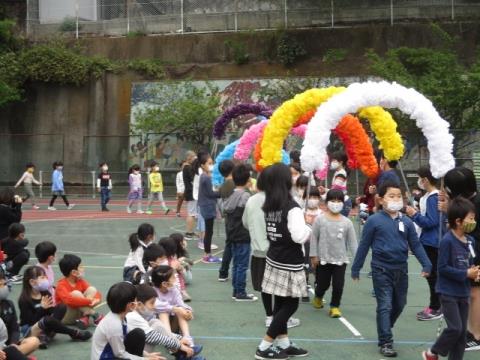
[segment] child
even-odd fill
[[[330,309],[329,316],[333,318],[338,318],[342,316],[340,309],[340,304],[345,281],[345,273],[347,265],[349,261],[347,249],[354,258],[357,248],[357,243],[355,231],[351,220],[341,214],[344,204],[344,192],[333,189],[328,192],[326,197],[327,205],[327,209],[325,213],[317,217],[313,226],[312,235],[310,242],[310,254],[312,266],[316,271],[316,280],[315,297],[313,301],[313,306],[318,309],[323,308],[323,298],[325,293],[332,283],[332,298],[330,304]]]
[[[296,185],[296,191],[293,195],[292,193],[293,198],[303,210],[305,207],[306,191],[309,181],[309,180],[308,176],[302,175],[297,178],[295,185]]]
[[[30,252],[26,248],[29,242],[25,237],[25,229],[24,224],[14,223],[10,225],[8,230],[9,234],[8,238],[2,240],[2,249],[6,256],[6,269],[8,273],[9,281],[14,284],[20,284],[22,280],[23,276],[18,274],[23,266],[28,263],[30,256]]]
[[[180,291],[175,285],[175,276],[174,269],[169,266],[161,265],[154,268],[152,272],[152,282],[157,295],[157,299],[155,305],[155,310],[166,329],[171,332],[171,327],[170,318],[173,317],[178,321],[178,325],[184,338],[189,340],[189,345],[193,346],[193,340],[190,334],[188,322],[193,319],[193,313],[192,308],[183,302]]]
[[[406,207],[406,213],[420,229],[420,233],[419,237],[424,249],[432,264],[432,271],[427,279],[430,292],[430,301],[429,306],[417,314],[417,320],[422,321],[427,321],[439,319],[442,315],[439,297],[436,291],[437,267],[439,240],[439,227],[438,192],[436,187],[437,181],[432,175],[429,168],[425,166],[418,169],[418,184],[419,188],[426,191],[426,194],[420,199],[419,204],[420,212],[413,207],[409,206]]]
[[[146,273],[146,264],[143,262],[144,252],[154,240],[155,236],[155,231],[153,226],[147,223],[143,223],[138,228],[136,233],[132,233],[129,238],[130,251],[124,264],[123,273],[123,280],[128,281],[134,284],[138,284],[140,282],[140,278]]]
[[[239,164],[233,169],[232,176],[235,187],[234,191],[225,201],[224,206],[224,210],[226,214],[226,235],[231,241],[233,260],[232,277],[233,293],[232,298],[236,301],[257,301],[257,297],[246,292],[246,282],[247,272],[251,249],[250,244],[250,236],[248,230],[243,226],[242,217],[245,210],[245,206],[251,194],[245,189],[249,186],[250,174],[249,170],[244,164]]]
[[[11,345],[7,346],[8,336],[8,331],[4,322],[0,317],[0,359],[17,360],[36,360],[35,356],[27,356],[22,353],[16,345]],[[38,342],[38,339],[33,337],[28,338],[31,339]],[[37,344],[36,348],[31,351],[33,351],[38,348],[38,344]]]
[[[146,339],[144,330],[137,328],[129,331],[126,321],[126,315],[130,312],[136,310],[137,292],[135,286],[127,282],[121,282],[112,286],[107,293],[107,301],[110,311],[96,329],[92,341],[91,360],[110,360],[119,359],[142,360],[165,360],[159,353],[148,353],[144,352],[145,342]]]
[[[99,165],[101,171],[98,176],[97,181],[97,188],[101,196],[101,211],[109,211],[107,205],[110,200],[112,187],[112,183],[111,176],[108,172],[108,165],[105,161]]]
[[[48,291],[51,295],[53,300],[55,298],[55,286],[54,288],[55,280],[54,273],[52,265],[55,261],[55,257],[57,249],[54,243],[48,241],[44,241],[37,244],[35,248],[35,255],[37,258],[38,262],[37,266],[42,268],[44,270],[49,282],[49,286]]]
[[[352,208],[352,202],[350,198],[347,194],[348,189],[347,184],[348,169],[347,165],[348,159],[346,155],[343,151],[339,151],[332,154],[331,159],[330,169],[335,171],[333,176],[331,189],[337,189],[343,191],[345,196],[344,205],[341,214],[347,218]]]
[[[160,169],[157,163],[153,163],[151,172],[149,175],[149,181],[150,187],[149,200],[147,206],[147,214],[151,215],[152,213],[151,206],[154,200],[158,200],[160,203],[166,215],[169,213],[170,209],[167,207],[163,197],[163,182],[161,173],[159,171]]]
[[[222,208],[224,211],[224,203],[227,198],[233,193],[235,186],[232,177],[232,172],[235,166],[232,160],[223,160],[219,165],[219,171],[225,180],[221,186],[219,190],[220,195],[222,200]],[[232,244],[227,232],[226,230],[226,235],[225,246],[222,259],[221,268],[220,266],[218,281],[222,282],[226,282],[228,279],[228,275],[231,261],[232,257]],[[226,217],[226,213],[222,214]],[[225,220],[225,228],[227,224]]]
[[[168,265],[175,269],[175,276],[177,281],[177,285],[178,285],[182,295],[182,299],[186,302],[190,302],[192,297],[187,293],[185,283],[185,279],[183,274],[184,270],[183,267],[176,257],[177,251],[177,242],[170,237],[165,237],[159,240],[159,244],[164,248],[168,261]]]
[[[189,340],[184,338],[180,335],[171,333],[166,331],[161,322],[155,318],[155,304],[157,296],[156,291],[150,286],[145,284],[136,286],[137,292],[137,306],[135,310],[127,314],[126,318],[128,326],[128,330],[131,331],[136,328],[142,329],[145,333],[146,351],[154,350],[154,347],[160,345],[165,347],[174,354],[176,360],[192,359],[197,360],[205,359],[202,357],[195,356],[202,351],[203,346],[195,345],[193,348],[189,346]]]
[[[211,174],[213,170],[213,161],[208,153],[201,153],[198,160],[200,167],[203,172],[200,176],[198,196],[198,206],[200,210],[200,213],[204,219],[205,223],[204,252],[206,253],[202,259],[202,262],[207,263],[221,263],[222,259],[211,255],[211,247],[214,225],[214,221],[216,217],[217,200],[220,196],[220,193],[213,191],[212,187]]]
[[[183,181],[183,170],[184,166],[188,163],[184,162],[183,162],[181,166],[180,170],[176,175],[176,185],[177,201],[176,212],[176,216],[178,217],[182,216],[180,214],[181,209],[184,199],[185,185]]]
[[[55,296],[56,304],[65,304],[68,308],[62,322],[67,325],[75,324],[82,329],[88,328],[89,324],[89,318],[91,317],[95,325],[99,324],[103,317],[102,315],[95,311],[95,306],[101,302],[101,294],[84,279],[84,268],[81,264],[81,259],[75,255],[67,254],[59,261],[59,267],[64,277],[58,281]]]
[[[169,236],[175,241],[177,250],[176,257],[182,266],[184,271],[183,272],[185,283],[187,285],[191,284],[192,280],[192,269],[194,262],[189,259],[189,255],[187,249],[187,243],[184,237],[181,233],[174,233]]]
[[[35,266],[30,266],[25,271],[22,292],[19,298],[20,318],[20,325],[22,330],[22,334],[26,336],[35,336],[40,338],[40,348],[46,349],[53,336],[57,333],[69,335],[73,340],[78,340],[85,341],[91,338],[92,334],[88,331],[84,330],[72,329],[62,324],[62,320],[67,312],[67,308],[64,304],[59,304],[55,306],[51,294],[47,291],[50,285],[47,276],[42,268]]]
[[[147,271],[141,278],[139,284],[151,284],[151,278],[152,270],[156,267],[162,265],[168,266],[168,260],[166,256],[166,252],[162,246],[156,243],[152,244],[145,250],[143,260],[145,266],[146,263]]]
[[[24,203],[27,199],[31,199],[32,209],[37,210],[40,208],[36,204],[36,197],[32,185],[35,184],[39,186],[43,184],[36,180],[33,174],[35,170],[35,165],[32,163],[26,163],[26,170],[22,176],[18,181],[15,186],[17,189],[23,182],[24,186],[24,190],[26,195],[23,199]]]
[[[5,336],[0,341],[0,349],[7,353],[11,351],[22,354],[27,355],[38,349],[40,343],[37,337],[25,337],[20,341],[21,336],[17,317],[15,307],[12,301],[8,299],[10,293],[10,289],[7,285],[7,280],[3,272],[0,270],[0,320],[5,328]],[[18,357],[18,359],[28,359],[24,356],[22,357]],[[6,359],[10,359],[10,354],[8,354]],[[17,359],[17,358],[12,355],[12,359]]]
[[[470,292],[470,280],[480,282],[480,266],[473,266],[474,250],[474,239],[469,235],[475,228],[475,208],[471,202],[459,196],[450,203],[447,214],[448,222],[450,229],[441,240],[438,256],[438,279],[436,289],[440,296],[441,305],[447,326],[430,349],[422,353],[424,360],[437,360],[440,356],[455,360],[462,360],[465,351]]]
[[[400,211],[404,205],[400,187],[395,183],[386,181],[378,191],[380,205],[384,209],[370,216],[363,228],[362,237],[351,271],[353,280],[359,280],[359,273],[362,268],[370,247],[372,247],[372,258],[371,262],[373,285],[377,303],[377,323],[378,343],[380,354],[386,357],[394,357],[398,355],[393,347],[393,339],[392,328],[406,305],[408,284],[408,257],[410,249],[422,265],[422,276],[426,277],[431,271],[432,265],[419,241],[412,221],[407,217],[402,215]]]
[[[54,170],[52,174],[52,198],[48,207],[48,210],[54,211],[57,209],[53,206],[58,196],[62,198],[68,210],[72,209],[75,205],[69,203],[64,191],[63,174],[63,162],[57,161],[52,164]]]
[[[136,164],[130,168],[129,173],[129,185],[130,189],[129,191],[128,198],[127,213],[132,213],[132,206],[136,201],[137,205],[137,214],[143,214],[142,207],[142,198],[143,194],[142,187],[142,179],[140,171],[140,166]]]

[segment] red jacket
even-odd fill
[[[74,286],[71,285],[66,278],[62,278],[62,279],[58,281],[55,293],[56,304],[62,303],[70,307],[77,308],[81,307],[90,306],[92,300],[84,298],[80,298],[72,296],[71,293],[76,290],[81,291],[79,292],[84,293],[90,285],[86,280],[82,279],[78,280]],[[101,300],[101,294],[97,291],[95,298]]]

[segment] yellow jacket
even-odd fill
[[[163,182],[161,174],[158,172],[151,172],[149,176],[150,188],[150,192],[154,193],[155,192],[163,192]]]

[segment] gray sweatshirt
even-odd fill
[[[353,258],[355,255],[358,247],[355,230],[351,221],[347,218],[343,216],[338,220],[333,220],[324,215],[319,215],[313,226],[312,235],[310,243],[310,257],[318,256],[321,265],[330,264],[340,265],[349,263],[347,249]]]

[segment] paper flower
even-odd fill
[[[265,105],[258,103],[243,103],[232,107],[226,110],[216,121],[214,125],[213,136],[217,139],[221,139],[225,134],[226,129],[231,120],[241,115],[252,114],[262,116],[269,118],[272,113],[272,109]]]
[[[323,168],[315,171],[315,175],[318,179],[323,181],[324,180],[327,178],[330,164],[328,156],[325,159]]]
[[[239,140],[239,143],[234,154],[234,158],[245,161],[249,158],[255,145],[260,137],[268,121],[262,121],[258,123],[253,125],[252,125],[247,129]]]
[[[237,140],[227,145],[218,155],[215,159],[214,168],[213,167],[212,177],[212,181],[213,185],[217,187],[224,183],[224,179],[219,170],[219,164],[223,161],[232,159],[236,148],[239,142],[239,140]]]
[[[330,129],[334,129],[346,113],[355,113],[364,107],[379,106],[386,108],[397,108],[415,120],[417,125],[427,139],[430,156],[430,167],[433,177],[440,178],[456,165],[452,154],[453,148],[453,137],[449,131],[449,123],[442,119],[429,100],[413,89],[408,89],[398,84],[383,81],[377,82],[353,83],[345,91],[333,97],[319,107],[308,126],[301,152],[302,167],[307,171],[312,171],[322,166],[327,155],[326,150],[330,140]]]

